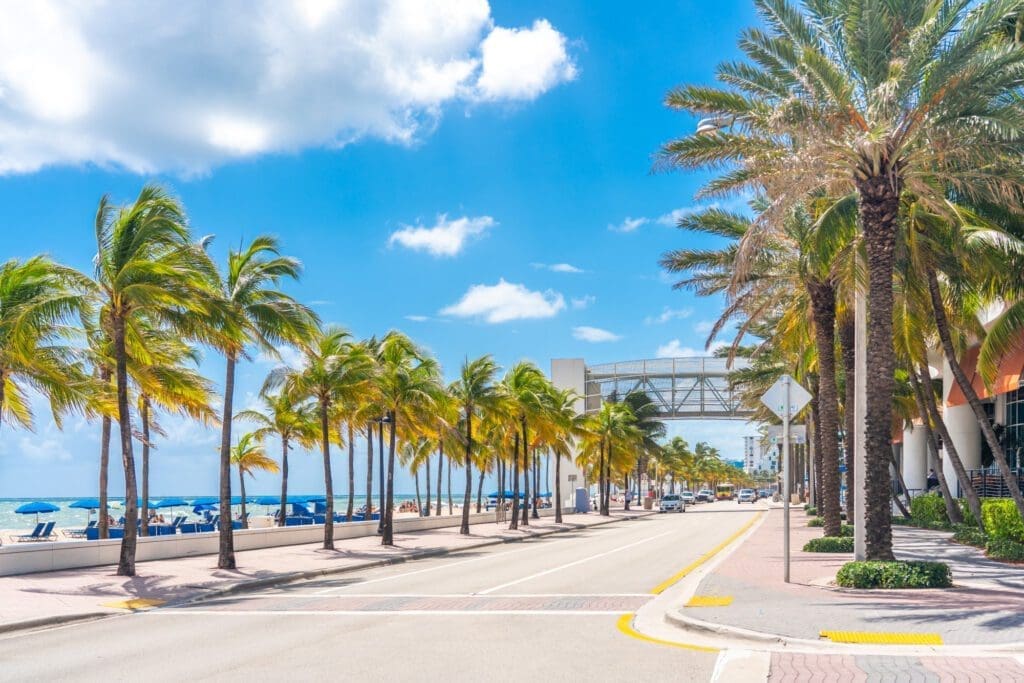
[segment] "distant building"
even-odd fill
[[[760,436],[744,436],[744,457],[742,468],[748,474],[752,475],[756,473],[770,472],[775,473],[778,469],[778,450],[769,444],[763,443]]]

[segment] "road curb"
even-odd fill
[[[618,517],[589,524],[581,524],[563,521],[561,528],[547,529],[535,532],[530,528],[529,535],[497,538],[455,548],[438,548],[414,551],[404,556],[365,561],[348,566],[286,573],[270,577],[242,581],[220,588],[209,589],[199,594],[168,602],[164,607],[179,607],[192,604],[196,604],[226,596],[247,593],[266,588],[324,576],[331,576],[404,563],[415,560],[446,556],[455,553],[486,547],[518,542],[546,536],[602,526],[613,523],[638,519],[656,514],[651,510],[626,517]],[[110,617],[123,616],[129,612],[90,611],[78,613],[52,616],[0,624],[0,634],[5,634]]]

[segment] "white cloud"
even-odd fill
[[[548,318],[552,317],[565,308],[565,301],[562,294],[549,290],[543,292],[530,290],[521,284],[510,283],[501,278],[496,285],[472,285],[458,302],[443,309],[440,314],[461,317],[479,317],[490,323],[500,323],[514,320]]]
[[[481,44],[482,70],[477,85],[478,97],[484,100],[510,99],[531,100],[560,83],[573,80],[578,75],[575,65],[566,50],[566,38],[544,19],[538,19],[530,29],[495,27]]]
[[[690,347],[682,345],[679,339],[673,339],[667,343],[658,347],[656,353],[656,358],[678,358],[691,357],[712,356],[716,350],[725,346],[723,342],[716,342],[707,350]]]
[[[714,203],[706,206],[688,207],[678,208],[660,216],[655,220],[658,224],[671,227],[675,227],[681,219],[694,213],[708,209],[717,208],[718,205]]]
[[[692,309],[687,308],[677,309],[673,309],[668,307],[664,307],[661,313],[656,316],[649,316],[645,318],[645,324],[663,324],[673,320],[688,318],[693,313]]]
[[[714,321],[703,320],[705,321],[699,321],[694,327],[695,332],[702,334],[707,334],[713,329],[714,325]]]
[[[615,232],[628,233],[636,230],[649,222],[649,219],[642,217],[636,218],[626,217],[622,222],[616,225],[614,224],[609,224],[608,229]]]
[[[302,352],[294,347],[286,345],[277,347],[278,358],[262,350],[258,359],[262,362],[276,366],[280,365],[284,365],[294,369],[299,369],[304,367],[305,361]]]
[[[532,263],[531,265],[536,269],[544,269],[559,273],[580,274],[586,272],[582,269],[567,263],[557,263],[553,264],[539,263]]]
[[[611,342],[621,340],[621,336],[604,329],[587,326],[579,326],[573,328],[573,338],[592,343]]]
[[[564,36],[545,19],[519,29],[495,26],[487,0],[378,0],[374,2],[249,0],[243,13],[232,3],[183,3],[170,0],[107,0],[100,11],[94,4],[38,0],[5,5],[0,23],[0,173],[31,172],[49,165],[94,164],[148,174],[165,170],[198,174],[220,163],[264,153],[289,153],[310,147],[339,147],[367,137],[407,145],[433,130],[446,104],[502,100],[530,101],[577,74]]]
[[[415,322],[424,322],[429,320],[429,316],[419,315],[405,315],[405,319]]]
[[[441,214],[433,227],[407,226],[391,234],[388,241],[389,246],[396,243],[414,250],[426,251],[434,256],[456,256],[470,238],[479,236],[497,223],[491,216],[465,217],[449,220],[445,214]]]
[[[596,302],[596,297],[592,295],[585,295],[582,297],[576,298],[572,298],[570,303],[573,309],[578,310],[585,309]]]

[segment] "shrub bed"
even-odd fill
[[[913,520],[902,516],[894,516],[891,520],[892,525],[899,526],[913,526]]]
[[[985,531],[992,540],[1007,540],[1020,544],[1024,544],[1024,522],[1012,499],[985,499],[982,505],[982,512]]]
[[[994,559],[1015,562],[1024,562],[1024,544],[1004,538],[993,538],[988,541],[985,547],[986,555]]]
[[[836,581],[839,586],[853,588],[871,589],[876,588],[890,589],[919,588],[943,588],[952,586],[951,575],[947,564],[936,562],[892,562],[864,561],[846,563],[837,574]]]
[[[824,519],[821,517],[813,517],[808,521],[807,526],[810,527],[820,527],[824,526]]]
[[[944,501],[940,494],[923,494],[912,499],[910,511],[913,522],[917,525],[926,528],[945,528],[949,524]]]
[[[808,516],[816,516],[817,514],[817,509],[814,507],[807,506],[806,508],[805,506],[805,511]]]
[[[955,542],[980,548],[985,548],[988,541],[987,535],[975,526],[965,525],[956,525],[953,539]]]
[[[845,524],[840,525],[840,537],[854,537],[854,529],[853,525]]]
[[[803,550],[805,552],[838,553],[852,553],[854,550],[854,540],[852,537],[842,536],[840,537],[824,537],[812,539],[804,545]]]

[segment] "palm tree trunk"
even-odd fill
[[[244,470],[239,468],[240,491],[241,503],[241,525],[243,529],[247,529],[248,527],[246,503],[246,497],[244,483]]]
[[[430,517],[431,513],[431,506],[432,502],[431,493],[430,457],[429,452],[425,458],[425,475],[426,497],[426,505],[424,509],[424,516]]]
[[[423,516],[423,509],[421,495],[419,470],[418,469],[414,472],[415,490],[417,505],[417,510],[418,516]]]
[[[607,456],[604,463],[605,470],[604,479],[605,490],[604,493],[604,516],[610,516],[610,502],[611,476],[610,468],[612,453],[612,445],[610,441],[607,445]],[[661,486],[661,482],[659,480],[659,487]]]
[[[378,437],[378,468],[380,472],[379,485],[379,504],[380,512],[379,516],[378,533],[382,535],[385,522],[386,498],[386,471],[384,461],[384,422],[380,422]]]
[[[141,483],[142,493],[141,510],[140,517],[141,535],[146,538],[149,534],[149,457],[150,453],[149,432],[149,401],[144,396],[140,410],[140,419],[142,431],[142,479]]]
[[[324,398],[320,398],[319,405],[325,489],[325,523],[323,549],[328,550],[334,550],[333,529],[333,517],[334,503],[332,471],[330,457],[329,408],[328,401]]]
[[[479,514],[482,510],[482,490],[486,472],[482,467],[479,474],[477,489],[476,508],[476,512]]]
[[[389,449],[386,479],[386,497],[382,517],[384,524],[382,539],[382,545],[394,545],[393,533],[394,469],[396,445],[397,413],[393,410],[388,413],[390,418]]]
[[[863,176],[860,170],[855,177],[859,198],[859,216],[867,255],[868,285],[867,300],[869,313],[866,352],[871,361],[867,364],[866,381],[865,441],[866,470],[863,474],[865,490],[865,552],[867,560],[893,560],[890,497],[891,487],[889,460],[894,390],[895,357],[893,343],[893,272],[900,196],[903,183],[896,170],[888,167],[881,173]]]
[[[453,515],[452,479],[452,459],[450,456],[447,460],[448,467],[447,468],[447,491],[448,513],[449,517]]]
[[[138,529],[137,486],[132,440],[128,395],[127,353],[125,335],[125,320],[119,315],[113,315],[113,336],[116,367],[118,418],[125,482],[125,513],[126,519],[117,572],[117,576],[135,576],[135,555]]]
[[[843,420],[844,428],[844,462],[846,466],[846,478],[847,486],[846,507],[847,519],[852,523],[856,518],[856,498],[852,493],[857,463],[855,456],[855,415],[854,408],[856,388],[855,377],[855,327],[853,315],[846,315],[838,327],[844,377]]]
[[[533,458],[533,507],[531,515],[533,519],[539,519],[538,505],[540,492],[539,487],[539,476],[540,470],[539,457],[536,449],[534,449]]]
[[[523,507],[521,524],[524,526],[529,526],[529,512],[531,504],[530,485],[530,480],[531,470],[528,433],[527,423],[525,417],[521,418],[522,433],[523,481],[524,485],[523,494]]]
[[[473,440],[472,433],[472,408],[468,405],[465,410],[466,422],[466,439],[464,464],[466,471],[465,488],[461,524],[459,533],[463,535],[469,535],[470,531],[469,524],[470,507],[472,492],[472,461],[471,457]]]
[[[220,452],[219,491],[221,517],[222,521],[219,525],[219,543],[218,568],[233,570],[236,566],[233,543],[233,529],[230,523],[231,497],[230,471],[231,467],[231,428],[233,416],[233,397],[236,359],[234,353],[228,353],[226,359],[226,371],[222,425],[222,435]]]
[[[288,452],[289,448],[287,436],[281,436],[282,448],[282,465],[281,470],[282,474],[281,493],[281,500],[279,513],[277,522],[279,526],[285,526],[287,498],[288,480]]]
[[[821,482],[821,470],[822,466],[821,451],[815,444],[812,457],[814,464],[812,505],[819,510],[823,510],[821,498],[822,491]],[[818,389],[816,380],[812,380],[810,389],[812,396],[810,403],[810,417],[807,426],[808,437],[816,434],[819,421],[819,408]],[[818,438],[814,436],[815,442]]]
[[[968,506],[978,525],[982,527],[981,500],[972,485],[942,417],[938,412],[933,389],[927,368],[920,368],[918,372],[912,370],[909,374],[919,413],[926,428],[926,434],[929,438],[928,444],[931,468],[935,471],[946,501],[947,513],[951,521],[961,517],[959,508],[955,502],[945,476],[939,457],[939,450],[933,430],[937,430],[946,449],[946,454],[968,502]]]
[[[560,466],[561,457],[557,449],[555,452],[555,499],[554,503],[555,511],[555,523],[560,524],[562,523],[562,505],[563,507],[561,491]]]
[[[1016,474],[1011,471],[1002,447],[974,389],[956,358],[937,276],[934,270],[929,270],[927,275],[930,295],[940,341],[947,361],[956,380],[974,413],[995,461],[1020,514],[1024,517],[1024,498],[1019,488]]]
[[[355,431],[352,422],[348,420],[347,424],[348,442],[348,497],[345,521],[351,522],[354,511],[354,498],[355,476],[354,463],[355,453],[354,449],[355,435]]]
[[[905,517],[909,517],[909,513],[907,509],[910,504],[910,496],[901,469],[900,464],[897,460],[894,451],[891,455],[891,464],[896,477],[898,486],[903,492],[906,504],[900,501],[899,497],[894,491],[892,497],[893,501],[901,511]]]
[[[443,441],[439,441],[439,456],[437,478],[437,492],[436,505],[436,516],[440,517],[442,514],[442,480],[444,469],[444,446]]]
[[[109,535],[108,481],[109,459],[112,421],[109,416],[103,416],[101,420],[100,474],[99,479],[99,518],[98,523],[100,539],[107,539]]]
[[[518,475],[519,453],[519,445],[520,437],[518,431],[514,436],[514,446],[511,477],[512,487],[512,508],[513,512],[509,527],[510,530],[518,530],[518,517],[519,487]]]
[[[838,443],[839,419],[835,356],[835,291],[831,283],[808,279],[806,284],[812,303],[813,326],[818,360],[818,409],[815,424],[816,453],[820,453],[821,497],[825,536],[838,536],[840,532],[840,484]],[[890,440],[889,454],[893,453]]]
[[[372,423],[367,423],[367,464],[366,487],[366,513],[364,519],[370,522],[372,515],[372,492],[373,470],[373,428]]]

